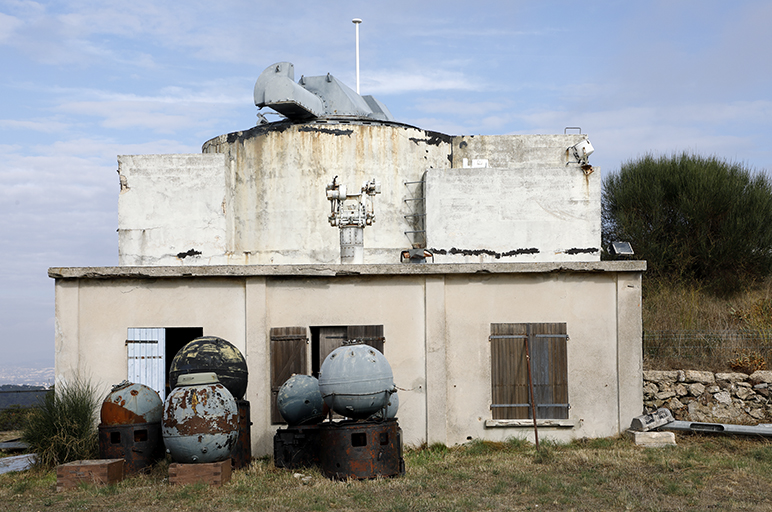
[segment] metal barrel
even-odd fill
[[[274,439],[274,464],[277,468],[294,469],[306,468],[320,465],[320,432],[325,428],[319,425],[314,424],[310,425],[300,425],[277,430]]]
[[[404,473],[404,463],[402,458],[400,429],[396,420],[386,420],[382,422],[345,422],[324,424],[320,432],[320,456],[321,470],[328,478],[341,479],[364,479],[396,476]]]
[[[98,428],[99,454],[101,459],[124,459],[124,471],[129,472],[139,472],[150,466],[162,457],[164,452],[160,421],[150,423],[139,423],[120,425],[110,425],[100,424]]]

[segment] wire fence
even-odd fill
[[[762,365],[768,367],[772,359],[772,331],[730,330],[707,331],[703,330],[680,330],[678,331],[644,331],[643,339],[644,366],[648,369],[666,370],[675,369],[700,369],[716,371],[738,370],[732,365],[744,360],[754,362],[756,366]]]

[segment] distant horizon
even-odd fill
[[[0,385],[26,385],[43,386],[48,387],[54,384],[55,377],[53,366],[47,367],[13,366],[5,364],[0,366]]]

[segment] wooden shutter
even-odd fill
[[[282,384],[294,374],[307,374],[307,351],[306,346],[308,342],[306,327],[282,327],[282,328],[270,328],[271,385],[271,420],[273,424],[286,423],[279,413],[276,401],[278,391]]]
[[[526,324],[491,324],[491,363],[492,405],[497,406],[504,404],[522,404],[529,403],[529,395],[524,341],[526,334]],[[529,409],[525,407],[492,407],[492,419],[525,419],[529,417]]]
[[[567,344],[566,323],[533,323],[531,327],[531,347],[532,370],[534,382],[534,393],[537,404],[561,404],[554,407],[540,407],[537,411],[538,417],[553,419],[568,419]]]
[[[347,328],[344,326],[319,327],[319,353],[316,368],[319,369],[329,354],[337,348],[341,346],[348,339],[347,334]]]
[[[161,400],[165,400],[165,328],[128,328],[126,343],[127,349],[127,378],[131,383],[143,384],[155,390],[159,395]]]
[[[566,323],[519,323],[517,324],[491,324],[491,371],[492,393],[492,419],[522,419],[531,418],[530,398],[525,343],[528,338],[530,352],[535,401],[537,408],[537,418],[546,419],[568,419],[567,344]]]
[[[383,325],[353,325],[347,327],[347,340],[359,340],[383,353],[384,353],[384,342],[385,342]]]

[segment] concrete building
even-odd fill
[[[64,383],[80,373],[106,385],[129,379],[150,384],[163,393],[170,360],[183,344],[200,334],[224,337],[245,353],[250,374],[247,398],[252,403],[253,453],[271,453],[273,433],[281,419],[271,407],[276,390],[291,373],[316,373],[326,353],[346,339],[361,339],[383,350],[393,369],[400,399],[399,418],[407,443],[459,443],[471,438],[533,437],[524,349],[529,339],[540,436],[561,440],[616,435],[642,410],[641,279],[645,261],[600,261],[600,170],[589,165],[587,136],[580,134],[497,136],[449,136],[397,123],[377,99],[359,96],[332,77],[302,77],[296,84],[290,63],[278,63],[266,69],[255,86],[255,103],[283,113],[288,119],[217,137],[204,144],[202,154],[119,156],[119,267],[48,269],[56,282],[56,380]],[[331,183],[347,185],[349,192],[370,181],[368,221],[359,226],[357,247],[364,264],[348,264],[341,244],[348,235],[339,218],[331,220]],[[341,192],[353,213],[366,195]]]

